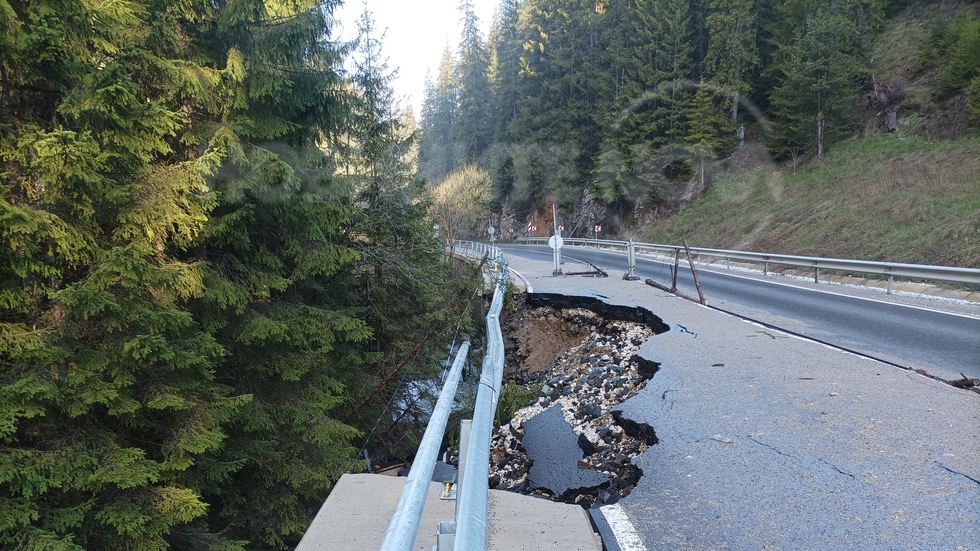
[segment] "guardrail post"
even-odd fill
[[[819,283],[819,279],[820,269],[821,268],[817,267],[815,269],[814,283]]]
[[[705,305],[706,303],[702,290],[699,279],[696,267],[694,262],[692,259],[691,252],[686,240],[682,240],[690,266],[695,284],[697,290],[699,295],[701,305]]]
[[[626,274],[624,274],[623,279],[628,280],[633,280],[640,279],[633,274],[636,266],[635,247],[631,237],[628,242],[627,249],[628,268]]]
[[[887,294],[892,294],[894,278],[894,275],[889,275],[888,279]]]
[[[677,293],[677,283],[679,267],[679,255],[680,249],[674,249],[674,263],[672,273],[672,283],[670,291],[672,293]]]

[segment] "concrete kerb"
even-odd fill
[[[336,484],[295,551],[373,550],[380,547],[407,478],[370,474],[344,474]],[[571,551],[600,551],[602,547],[585,510],[578,506],[492,489],[489,494],[488,551],[534,551],[556,549]],[[431,551],[435,542],[439,521],[453,521],[456,502],[439,499],[443,486],[432,482],[425,504],[419,533],[414,546],[414,551]]]
[[[523,282],[524,290],[527,293],[534,293],[533,289],[531,285],[523,275],[518,271],[514,269],[509,267],[508,270],[522,282]],[[515,281],[512,278],[511,281]]]

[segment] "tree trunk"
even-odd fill
[[[897,129],[897,114],[894,110],[886,113],[885,122],[885,129],[887,133],[895,132]]]
[[[820,160],[824,155],[824,133],[825,121],[821,115],[818,117],[816,130],[817,134],[817,144],[816,160]]]
[[[3,63],[0,63],[0,119],[5,121],[11,118],[11,114],[9,96],[8,78],[6,68]]]
[[[704,175],[705,171],[704,164],[704,157],[703,152],[700,156],[700,181],[699,196],[704,193],[705,189],[705,180]]]

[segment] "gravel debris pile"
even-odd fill
[[[561,309],[542,307],[527,310],[526,317],[541,326],[542,322],[556,332],[584,336],[580,343],[570,348],[546,366],[518,366],[514,371],[517,377],[509,384],[520,384],[528,388],[543,384],[540,391],[529,405],[517,411],[510,423],[496,429],[491,446],[490,484],[492,488],[545,495],[559,501],[589,506],[597,502],[610,503],[628,494],[643,474],[632,460],[658,441],[651,426],[625,419],[615,407],[636,394],[656,372],[660,365],[635,355],[643,342],[655,333],[648,327],[638,323],[605,319],[590,310],[577,308]],[[559,408],[577,439],[581,456],[577,460],[577,468],[592,470],[605,475],[605,482],[597,486],[574,488],[547,488],[531,478],[533,458],[529,457],[524,445],[526,422],[549,408]]]

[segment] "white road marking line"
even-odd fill
[[[525,283],[525,293],[533,293],[532,287],[530,283],[521,273],[514,269],[508,267],[509,271],[516,275],[517,277]]]
[[[621,551],[647,551],[634,527],[622,507],[618,504],[600,506],[600,510],[608,523],[616,539]]]

